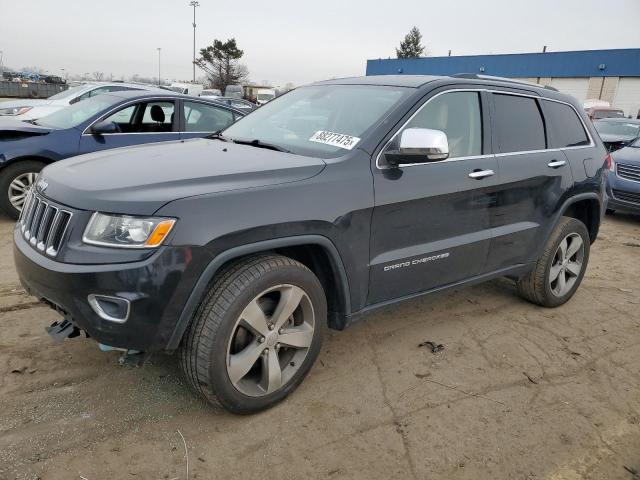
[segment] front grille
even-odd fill
[[[631,192],[614,189],[612,191],[614,197],[619,200],[640,204],[640,193]]]
[[[29,194],[24,204],[20,217],[18,221],[20,230],[23,236],[33,247],[49,256],[54,257],[56,256],[61,246],[72,215],[69,211],[63,210],[32,190]]]
[[[632,165],[628,164],[616,163],[617,173],[619,177],[631,180],[640,182],[640,166]]]

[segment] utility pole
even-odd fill
[[[188,4],[193,7],[193,77],[192,82],[195,83],[196,53],[196,7],[201,6],[197,0],[193,0]]]
[[[162,85],[161,84],[161,48],[159,47],[157,48],[158,54],[158,86]]]
[[[4,51],[0,50],[0,80],[4,72],[3,67],[3,52]]]

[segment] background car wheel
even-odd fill
[[[325,294],[319,281],[309,269],[295,260],[279,255],[260,255],[247,258],[226,268],[213,282],[195,314],[192,322],[182,341],[180,355],[182,369],[192,388],[214,406],[221,406],[234,413],[246,414],[269,408],[282,400],[297,387],[309,371],[319,353],[326,326],[327,311]]]
[[[552,307],[562,305],[572,297],[583,279],[588,262],[590,249],[590,240],[588,232],[584,224],[574,218],[562,217],[546,244],[542,254],[538,260],[534,269],[517,282],[518,292],[526,299],[541,306]]]
[[[25,160],[11,164],[4,168],[0,173],[0,208],[10,217],[14,219],[18,218],[26,197],[29,188],[35,181],[38,174],[45,166],[43,162],[32,160]]]
[[[615,214],[616,210],[612,209],[606,209],[606,214],[611,215]]]

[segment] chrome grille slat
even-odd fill
[[[637,203],[640,204],[640,193],[631,192],[614,189],[612,191],[613,195],[616,199],[633,203]]]
[[[616,163],[617,173],[619,177],[631,180],[640,182],[640,166],[633,165],[621,163]]]
[[[59,207],[54,205],[43,197],[32,190],[25,201],[25,207],[18,220],[20,232],[27,242],[43,253],[52,257],[56,256],[65,237],[68,226],[72,217],[72,213]]]

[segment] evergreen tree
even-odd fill
[[[399,49],[396,49],[397,58],[418,58],[423,55],[425,48],[421,43],[422,39],[422,36],[418,28],[414,26],[401,43]]]

